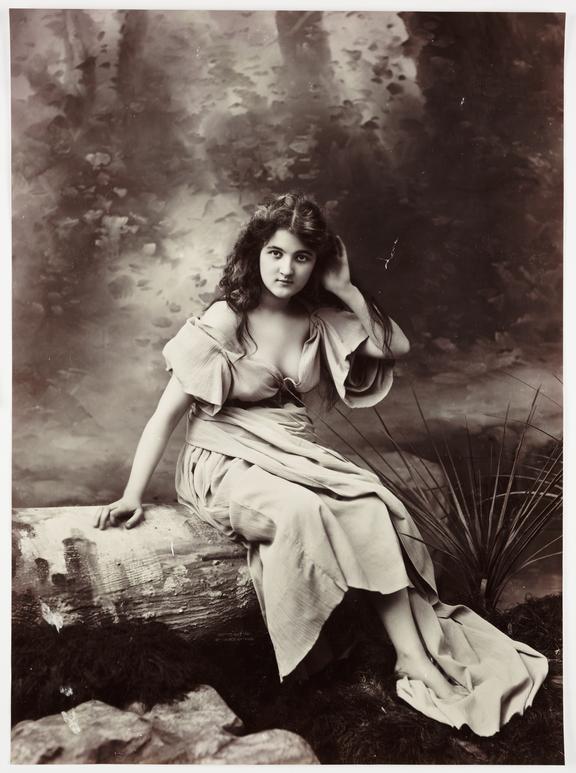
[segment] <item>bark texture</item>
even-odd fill
[[[146,521],[135,529],[113,528],[101,531],[92,526],[98,507],[64,507],[15,509],[13,517],[13,618],[15,623],[40,623],[42,619],[58,628],[77,623],[95,626],[105,623],[136,620],[154,620],[165,624],[189,638],[236,638],[248,635],[245,623],[258,608],[247,566],[244,547],[228,540],[193,516],[181,505],[157,505],[146,508]]]

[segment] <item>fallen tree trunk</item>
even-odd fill
[[[250,636],[246,621],[258,619],[258,605],[246,563],[245,547],[227,539],[179,505],[155,505],[146,507],[146,521],[134,529],[112,528],[101,531],[92,526],[98,507],[61,507],[16,509],[13,513],[13,621],[17,624],[35,624],[43,620],[58,627],[79,623],[91,626],[121,621],[152,620],[166,624],[191,639],[207,638],[234,639]]]
[[[101,531],[92,526],[98,507],[62,507],[17,509],[13,511],[13,621],[18,624],[32,624],[44,620],[58,627],[79,623],[91,626],[120,621],[155,621],[164,623],[191,639],[216,638],[221,640],[251,637],[262,621],[246,562],[246,552],[243,546],[228,539],[196,517],[183,505],[148,505],[144,523],[133,529],[111,528]],[[430,510],[440,518],[445,515],[438,502],[447,496],[437,487],[442,479],[441,469],[433,461],[424,463],[417,457],[404,452],[402,461],[394,454],[386,454],[387,469],[400,489],[413,487],[415,476],[430,492]]]

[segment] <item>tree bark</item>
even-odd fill
[[[13,516],[13,619],[15,623],[34,624],[43,620],[58,627],[79,623],[90,626],[119,621],[152,620],[163,623],[190,639],[234,639],[250,637],[250,624],[258,615],[258,605],[246,563],[246,552],[243,546],[228,539],[201,521],[181,505],[155,505],[146,507],[146,522],[133,529],[111,528],[101,531],[92,526],[98,507],[62,507],[16,509]]]

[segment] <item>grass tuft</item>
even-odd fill
[[[423,540],[430,549],[438,568],[448,572],[461,590],[461,599],[484,611],[495,609],[507,584],[517,573],[542,560],[561,555],[561,551],[554,549],[561,538],[556,537],[542,545],[542,536],[553,521],[562,515],[562,442],[536,425],[534,421],[540,390],[536,390],[525,420],[510,418],[510,405],[505,411],[498,439],[472,435],[466,422],[463,442],[458,445],[433,431],[415,392],[414,397],[425,432],[424,451],[395,438],[377,408],[372,409],[383,434],[383,442],[375,444],[338,408],[338,413],[361,440],[364,448],[370,448],[379,460],[377,465],[346,439],[346,444],[406,506],[422,533]],[[543,451],[530,451],[528,441],[532,431],[538,431],[549,438]],[[399,463],[394,465],[381,449],[390,446]],[[324,422],[340,439],[345,440],[332,426]]]

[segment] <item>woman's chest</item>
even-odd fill
[[[254,343],[246,359],[259,361],[266,364],[280,373],[283,377],[298,381],[301,362],[304,346],[310,337],[310,320],[308,316],[289,319],[278,319],[262,317],[254,317],[249,320],[249,331]]]

